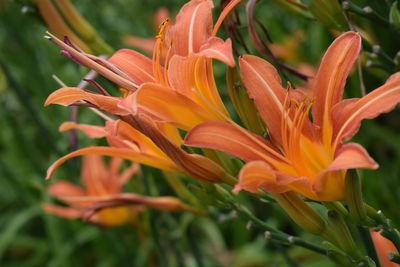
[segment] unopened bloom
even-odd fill
[[[348,75],[361,47],[361,38],[357,33],[347,32],[335,40],[325,53],[316,76],[312,84],[312,99],[305,97],[301,91],[284,89],[277,71],[272,65],[260,58],[249,55],[243,56],[240,60],[241,76],[250,97],[254,99],[257,108],[267,127],[269,141],[235,125],[222,122],[210,122],[199,125],[190,132],[185,140],[186,145],[214,148],[234,155],[247,162],[240,173],[236,191],[243,189],[256,194],[260,189],[274,193],[281,193],[291,191],[298,192],[311,199],[323,201],[335,201],[344,199],[344,182],[346,170],[356,168],[375,169],[379,166],[360,145],[354,143],[342,144],[357,132],[363,119],[373,118],[382,113],[390,111],[400,100],[400,73],[392,75],[385,84],[363,97],[342,100],[343,89]],[[312,108],[312,120],[309,119],[309,113]]]

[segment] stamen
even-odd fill
[[[168,73],[168,63],[170,58],[170,54],[172,49],[172,45],[171,44],[168,48],[164,61],[164,79],[165,83],[168,87],[169,84]]]
[[[169,23],[169,19],[168,18],[166,19],[160,24],[159,29],[160,27],[159,33],[154,37],[157,39],[161,39],[163,43],[165,35],[165,32],[167,27]]]
[[[96,71],[102,75],[106,78],[129,90],[135,91],[139,86],[133,82],[115,73],[111,70],[103,66],[91,58],[88,58],[87,54],[81,53],[63,42],[59,39],[47,31],[48,36],[45,36],[46,39],[48,39],[60,47],[65,50],[71,55],[76,58],[77,61],[83,63],[83,65]]]

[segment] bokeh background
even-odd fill
[[[55,74],[68,85],[76,86],[88,71],[60,54],[58,47],[43,38],[47,29],[31,1],[0,0],[0,266],[9,266],[299,266],[330,266],[327,260],[303,249],[292,249],[288,258],[288,250],[283,246],[268,243],[261,232],[252,228],[246,229],[246,221],[235,218],[229,210],[221,209],[209,218],[196,218],[188,214],[180,215],[149,211],[144,215],[152,224],[151,236],[141,237],[140,232],[132,226],[124,226],[108,229],[86,224],[80,221],[69,221],[44,213],[39,204],[54,201],[46,194],[46,187],[53,182],[44,180],[47,167],[55,160],[69,151],[69,133],[59,133],[57,129],[61,123],[68,120],[69,112],[68,108],[57,106],[43,107],[47,95],[60,87],[51,76]],[[365,147],[381,166],[379,170],[372,172],[362,171],[366,201],[381,209],[396,223],[400,222],[399,203],[400,144],[399,139],[399,108],[372,121],[364,122],[361,131],[354,139]],[[115,49],[127,47],[121,40],[126,35],[154,37],[153,15],[159,7],[166,6],[174,15],[186,1],[182,0],[155,1],[115,0],[72,1],[81,13],[95,28],[103,39]],[[323,52],[334,38],[334,33],[320,23],[293,14],[272,1],[261,1],[257,6],[256,15],[269,32],[274,44],[287,52],[281,55],[289,65],[296,67],[302,62],[316,67]],[[390,57],[394,58],[399,49],[399,38],[383,27],[363,18],[354,18],[354,23]],[[379,66],[379,62],[366,67],[369,53],[364,53],[362,64],[366,90],[370,91],[382,83],[396,67]],[[254,207],[259,216],[277,227],[290,233],[299,234],[299,229],[292,227],[288,218],[270,205],[265,204]],[[65,179],[78,182],[80,159],[70,161],[56,172],[53,180]],[[348,81],[345,93],[347,97],[361,96],[359,78],[355,70]],[[150,183],[155,183],[162,192],[169,192],[157,172],[148,169]],[[98,118],[86,110],[79,109],[79,122],[101,123]],[[217,77],[220,82],[221,93],[226,96],[222,65],[217,67]],[[94,142],[80,135],[78,147],[83,147]],[[389,10],[378,4],[374,8],[386,16]],[[355,1],[361,6],[379,1]],[[244,26],[241,30],[244,37],[249,38]],[[240,12],[244,13],[244,7],[239,7]],[[181,228],[187,229],[183,235]]]

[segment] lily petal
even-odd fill
[[[105,137],[107,133],[106,132],[103,126],[96,126],[85,124],[78,124],[74,122],[65,122],[59,127],[59,131],[62,132],[67,131],[73,129],[78,129],[85,133],[89,138],[100,138]]]
[[[275,153],[270,143],[258,136],[244,129],[242,129],[231,124],[223,122],[212,122],[203,123],[193,128],[186,136],[184,144],[190,146],[203,147],[215,149],[231,154],[245,161],[250,161],[263,160],[270,163],[280,164],[277,158],[280,154]]]
[[[205,43],[211,35],[213,23],[212,18],[212,14],[213,2],[209,0],[202,0],[200,1],[191,1],[184,5],[176,17],[176,23],[169,28],[167,34],[166,39],[172,40],[173,53],[183,56],[187,56],[193,53],[196,53],[200,51],[200,47]]]
[[[145,82],[150,82],[154,81],[152,65],[152,60],[149,58],[135,51],[128,49],[121,49],[114,54],[108,61],[112,63],[118,67],[126,73],[139,85]]]
[[[127,115],[128,113],[127,111],[118,107],[118,103],[120,102],[121,98],[109,96],[106,96],[85,91],[79,88],[73,87],[64,87],[50,94],[46,100],[44,105],[47,106],[51,104],[57,104],[61,105],[66,106],[70,105],[80,100],[84,100],[91,103],[95,105],[101,109],[111,114],[118,115]]]
[[[366,169],[374,169],[378,168],[378,164],[371,158],[363,147],[355,143],[350,143],[344,145],[337,150],[335,159],[334,160],[329,167],[320,172],[315,179],[313,187],[318,196],[318,199],[324,201],[338,201],[344,199],[344,194],[345,170],[350,169],[355,169],[359,168]]]
[[[87,195],[106,195],[112,192],[110,188],[106,188],[107,183],[106,181],[110,178],[108,169],[105,164],[101,155],[95,154],[90,154],[83,157],[81,173],[81,179],[83,183],[87,190]]]
[[[164,160],[159,159],[152,156],[143,154],[128,149],[111,147],[93,146],[77,150],[66,155],[62,157],[56,161],[48,168],[47,173],[46,179],[49,179],[53,174],[57,168],[61,165],[67,160],[74,157],[79,156],[92,154],[96,154],[108,156],[119,157],[161,169],[174,172],[179,171],[175,165],[171,162]]]
[[[138,115],[133,115],[130,124],[147,136],[184,171],[190,175],[201,180],[209,182],[219,183],[223,182],[232,185],[234,184],[233,178],[218,164],[206,157],[195,154],[189,154],[174,143],[163,134],[160,131],[154,124],[150,118],[142,114],[136,114]]]
[[[236,193],[240,190],[245,190],[254,193],[259,193],[260,189],[268,193],[278,194],[290,191],[296,191],[308,197],[316,197],[309,182],[308,178],[304,177],[293,177],[279,172],[272,169],[270,165],[263,161],[253,161],[246,164],[241,170],[239,176],[239,182],[234,188],[233,192]]]
[[[59,198],[71,196],[77,197],[78,196],[85,196],[86,192],[80,187],[73,184],[69,182],[63,181],[58,181],[56,182],[51,184],[48,188],[48,193],[53,196],[57,198]]]
[[[44,211],[51,214],[61,217],[69,219],[76,219],[81,218],[82,214],[82,212],[80,209],[65,207],[60,206],[56,205],[46,204],[42,204],[41,206]]]
[[[395,245],[388,239],[381,234],[382,231],[376,232],[371,229],[370,230],[371,237],[379,260],[380,266],[385,267],[396,267],[400,266],[397,263],[390,261],[388,257],[390,252],[398,252],[398,251]]]
[[[203,108],[189,98],[168,88],[163,87],[157,84],[147,83],[141,86],[137,91],[129,96],[120,103],[120,106],[125,108],[133,114],[137,114],[138,104],[144,110],[151,114],[154,119],[163,122],[168,122],[184,130],[189,130],[198,124],[207,121],[217,120],[219,119],[205,111]]]
[[[219,38],[215,37],[210,37],[207,42],[201,46],[200,51],[197,55],[202,56],[206,56],[207,58],[211,58],[219,60],[224,63],[231,67],[235,67],[235,62],[233,57],[232,48],[232,43],[230,39],[228,39],[225,41]]]
[[[239,176],[238,183],[233,190],[234,193],[238,193],[239,191],[244,190],[255,194],[258,193],[260,189],[264,189],[264,187],[268,187],[268,185],[272,185],[276,183],[276,176],[270,165],[269,165],[263,161],[253,161],[246,164],[240,171]],[[283,191],[276,193],[281,193],[285,191]]]
[[[175,55],[169,60],[168,71],[168,78],[171,89],[175,90],[180,93],[193,100],[196,102],[199,102],[195,100],[197,97],[192,90],[192,88],[195,88],[195,67],[198,57],[194,56],[186,57]]]
[[[284,106],[284,102],[286,91],[281,85],[281,80],[275,68],[270,64],[264,60],[258,57],[249,55],[244,55],[239,61],[241,73],[241,77],[248,92],[250,97],[254,99],[255,104],[260,114],[267,126],[269,133],[275,141],[276,140],[281,145],[281,118],[285,111]]]
[[[214,106],[225,115],[227,115],[226,111],[215,84],[212,67],[211,59],[208,59],[203,56],[194,56],[184,57],[175,55],[170,60],[168,72],[168,77],[171,88],[184,95],[203,107],[208,113],[212,113],[219,117],[219,114],[209,106],[210,104]],[[203,98],[200,97],[192,90],[195,89]],[[206,99],[207,103],[205,103],[204,98]]]
[[[359,99],[348,100],[345,104],[339,103],[332,109],[333,125],[333,129],[335,136],[335,144],[336,144],[349,139],[357,132],[363,119],[372,119],[383,113],[388,112],[395,108],[395,107],[400,100],[400,73],[396,73],[391,76],[385,84]]]
[[[314,123],[322,128],[323,123],[329,123],[331,109],[335,104],[339,102],[342,97],[344,86],[348,75],[358,55],[361,48],[361,38],[356,32],[347,32],[338,37],[330,46],[323,57],[316,76],[313,82],[313,91],[315,98],[315,103],[312,111]],[[324,129],[329,126],[324,126],[323,131],[327,130],[326,139],[332,136],[328,129]]]

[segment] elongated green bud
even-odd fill
[[[362,197],[361,182],[356,170],[352,169],[347,171],[347,174],[345,180],[346,200],[350,212],[350,216],[357,222],[360,223],[365,222],[367,215],[363,201]]]
[[[297,193],[291,192],[286,192],[288,193],[276,194],[275,193],[274,197],[279,204],[292,219],[298,225],[305,230],[316,235],[320,235],[324,233],[326,228],[326,224],[322,217],[307,204]]]

